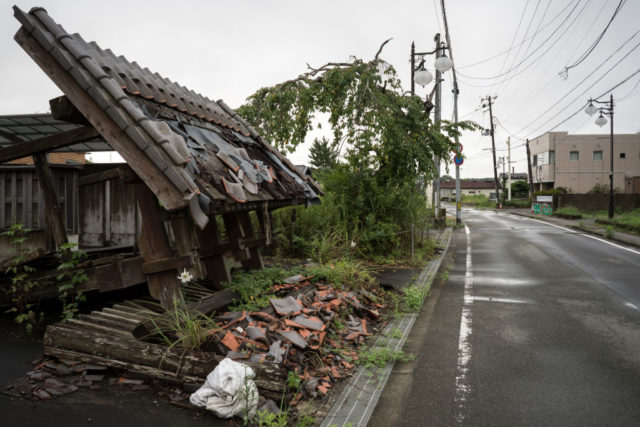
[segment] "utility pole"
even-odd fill
[[[436,69],[435,78],[436,91],[435,96],[434,124],[439,124],[441,117],[441,86],[440,82],[442,77],[442,73]],[[440,156],[434,156],[434,162],[436,166],[436,175],[434,181],[434,194],[436,202],[435,204],[436,208],[436,217],[439,217],[440,211]],[[434,38],[436,49],[436,60],[442,55],[440,47],[440,35],[438,32]]]
[[[460,165],[456,164],[456,224],[459,225],[461,224],[461,198],[460,191],[461,193],[460,176]],[[459,93],[456,76],[454,71],[454,79],[453,83],[454,87],[453,91],[454,95],[454,122],[458,124],[458,95]],[[459,143],[459,139],[456,133],[455,138],[456,143]]]
[[[529,185],[530,199],[532,203],[533,201],[533,196],[534,192],[533,189],[532,172],[531,157],[530,152],[529,141],[527,138],[526,142],[527,160],[528,165]]]
[[[497,170],[496,155],[494,132],[494,127],[492,109],[492,101],[496,97],[487,96],[486,99],[487,100],[490,114],[490,130],[492,142],[493,159],[494,175],[497,202],[499,203],[499,183]]]
[[[511,201],[511,151],[510,136],[509,136],[507,141],[508,149],[508,164],[507,177],[508,197],[508,201]]]

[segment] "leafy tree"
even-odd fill
[[[527,182],[525,181],[516,181],[512,182],[511,187],[512,197],[517,198],[524,198],[528,197],[529,193],[529,186]]]
[[[310,164],[314,167],[321,170],[329,170],[336,164],[337,160],[338,152],[332,148],[330,142],[325,136],[320,139],[315,139],[310,149]]]
[[[383,43],[373,59],[367,62],[355,57],[346,62],[332,62],[317,68],[308,67],[306,72],[291,80],[259,90],[248,98],[248,102],[237,111],[279,149],[292,151],[304,141],[309,131],[319,126],[318,115],[327,116],[333,138],[326,142],[318,142],[318,149],[340,152],[343,158],[324,179],[325,201],[334,210],[324,217],[342,228],[338,234],[349,237],[341,239],[351,244],[355,239],[364,242],[366,247],[382,253],[399,240],[397,232],[406,229],[424,214],[424,185],[433,178],[435,170],[434,155],[447,159],[454,146],[453,138],[459,136],[461,129],[477,129],[476,125],[470,122],[454,124],[444,120],[434,125],[425,104],[419,97],[403,92],[395,69],[379,57],[388,40]]]

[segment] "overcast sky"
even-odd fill
[[[62,94],[12,38],[19,26],[11,8],[15,4],[27,11],[34,6],[43,6],[65,29],[144,66],[212,99],[222,99],[235,108],[259,88],[287,80],[304,72],[307,63],[316,67],[332,61],[345,61],[352,55],[369,61],[385,39],[393,38],[380,56],[396,68],[407,91],[410,86],[409,46],[415,41],[417,51],[433,50],[433,35],[444,32],[440,0],[407,1],[371,0],[354,1],[214,0],[98,1],[82,0],[25,2],[0,0],[0,94],[0,114],[48,112],[48,100]],[[459,105],[460,119],[473,120],[488,128],[490,116],[480,107],[483,96],[497,96],[493,109],[497,124],[495,136],[498,156],[506,156],[507,138],[510,134],[515,172],[526,172],[526,156],[522,141],[552,130],[574,133],[609,133],[608,125],[600,129],[583,111],[559,124],[586,104],[587,98],[610,94],[608,90],[640,69],[640,1],[623,1],[621,10],[593,51],[563,79],[558,75],[563,68],[576,62],[602,34],[620,0],[447,0],[446,5],[455,63],[459,71],[460,95]],[[637,133],[640,129],[640,72],[614,90],[615,109],[615,133]],[[461,169],[463,177],[492,177],[491,138],[478,132],[463,135],[465,162]],[[451,71],[443,84],[442,118],[452,119]],[[306,146],[289,156],[295,164],[307,162]],[[416,90],[423,97],[429,88]]]

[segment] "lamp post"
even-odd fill
[[[614,177],[614,140],[613,125],[614,109],[613,96],[611,93],[609,101],[600,101],[592,99],[589,99],[589,103],[585,109],[585,113],[591,116],[599,111],[599,116],[594,123],[601,127],[607,123],[607,120],[604,115],[610,116],[610,171],[609,178],[610,182],[609,197],[608,218],[612,220],[614,213]],[[603,104],[603,107],[596,107],[593,103]]]
[[[441,78],[441,73],[445,72],[452,68],[453,62],[446,55],[445,51],[447,48],[444,43],[440,43],[440,35],[439,33],[434,37],[436,47],[433,51],[427,52],[415,52],[415,45],[412,41],[410,63],[411,61],[411,94],[415,95],[415,82],[424,87],[433,80],[433,76],[429,70],[425,68],[425,56],[436,54],[436,59],[434,65],[436,72],[436,79],[435,83],[436,95],[436,99],[434,115],[434,123],[440,121],[441,101],[441,88],[440,84]],[[436,207],[436,215],[439,215],[440,201],[440,160],[436,155],[433,162],[437,165],[436,174],[436,178],[434,181],[434,190],[431,195],[434,200],[434,207]],[[421,58],[419,63],[416,67],[416,57]]]

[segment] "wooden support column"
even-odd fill
[[[59,201],[55,188],[52,175],[45,152],[39,152],[33,156],[35,167],[37,172],[39,185],[42,191],[45,205],[45,216],[46,232],[52,236],[55,248],[57,250],[68,241],[58,201]]]
[[[265,202],[260,205],[260,210],[255,212],[257,212],[263,238],[265,242],[265,246],[268,247],[272,245],[272,220],[270,211],[268,209],[268,202]]]
[[[244,233],[238,217],[239,213],[233,214],[223,214],[223,219],[229,240],[230,247],[233,252],[233,256],[239,261],[242,262],[248,258],[249,254],[244,243]]]
[[[231,281],[231,276],[230,267],[225,255],[225,251],[220,242],[218,236],[218,229],[215,217],[212,217],[204,230],[200,230],[196,227],[196,231],[199,243],[199,254],[205,265],[207,277],[211,280],[218,289],[223,289],[221,283]]]
[[[145,184],[135,184],[135,192],[142,218],[142,231],[138,241],[140,252],[146,264],[152,265],[156,261],[170,260],[171,253],[160,212],[161,208],[155,196]],[[175,268],[162,271],[147,273],[147,283],[151,296],[159,300],[162,306],[167,309],[173,308],[175,300],[182,302],[182,296]]]
[[[175,241],[176,249],[179,256],[188,256],[191,260],[190,264],[192,269],[191,274],[195,277],[204,277],[204,269],[197,254],[198,245],[194,231],[194,225],[190,218],[187,215],[175,217],[171,219],[171,225]]]
[[[248,248],[249,258],[242,261],[242,265],[248,269],[262,269],[263,265],[258,246],[253,244]],[[243,231],[243,237],[247,240],[255,239],[255,235],[249,212],[243,212],[238,214],[238,218]]]

